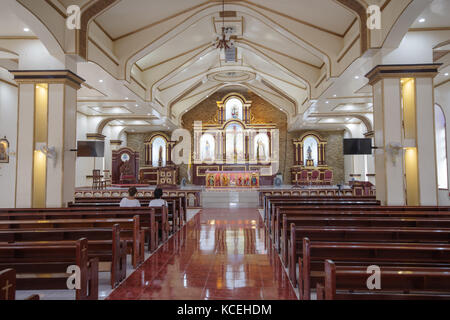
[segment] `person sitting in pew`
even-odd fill
[[[149,207],[157,207],[168,206],[167,202],[163,199],[161,199],[163,194],[163,190],[160,188],[156,188],[154,192],[154,195],[155,199],[151,200],[149,204]]]
[[[136,199],[135,196],[137,192],[137,191],[136,187],[130,187],[128,191],[129,195],[129,196],[122,199],[120,203],[120,207],[141,207],[140,201]]]

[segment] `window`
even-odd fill
[[[448,169],[447,150],[446,143],[447,145],[446,136],[446,121],[444,113],[439,105],[435,105],[435,111],[436,149],[437,172],[438,174],[438,183],[439,189],[448,189]]]

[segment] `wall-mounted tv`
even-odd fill
[[[77,144],[77,156],[80,157],[104,157],[104,141],[78,141]]]
[[[344,155],[371,155],[372,153],[372,139],[344,139]]]

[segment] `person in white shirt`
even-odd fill
[[[137,189],[134,187],[130,187],[128,191],[129,195],[129,196],[122,199],[120,203],[120,207],[141,207],[140,201],[136,199],[135,196],[137,192]]]
[[[155,188],[154,195],[155,199],[151,200],[149,204],[149,207],[156,207],[167,206],[167,202],[165,200],[161,199],[163,194],[163,190],[161,188],[157,188],[156,190]]]

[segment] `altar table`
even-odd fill
[[[259,171],[206,171],[206,188],[237,188],[241,189],[250,188],[260,188],[260,175]]]

